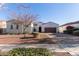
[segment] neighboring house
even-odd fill
[[[51,22],[44,23],[40,22],[34,22],[30,23],[31,24],[27,27],[26,31],[30,33],[37,32],[41,32],[52,33],[56,33],[57,32],[57,28],[60,26],[58,24]],[[5,28],[6,30],[2,32],[5,33],[23,33],[23,26],[24,28],[23,24],[15,24],[15,22],[20,22],[18,21],[14,20],[16,21],[12,20],[7,21],[5,22],[6,24],[5,25],[6,27]]]
[[[6,29],[6,21],[0,21],[0,34],[5,33]]]
[[[79,21],[75,21],[77,22],[73,22],[67,23],[63,25],[59,26],[59,32],[62,33],[63,33],[64,29],[65,31],[67,26],[72,26],[76,28],[79,28]]]

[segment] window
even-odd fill
[[[37,24],[34,24],[34,26],[37,26]]]
[[[16,25],[16,29],[20,28],[19,27],[19,25]]]
[[[36,29],[34,27],[33,32],[36,32]]]
[[[11,25],[11,29],[13,29],[13,25]]]

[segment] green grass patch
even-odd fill
[[[52,56],[52,51],[51,53],[48,49],[44,48],[15,48],[13,49],[8,52],[9,57],[10,56]]]

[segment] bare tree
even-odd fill
[[[8,18],[9,20],[13,20],[13,21],[16,25],[21,24],[25,27],[23,27],[24,38],[26,33],[27,28],[32,22],[37,20],[38,16],[39,15],[35,15],[30,12],[31,8],[30,7],[25,5],[26,4],[16,4],[16,7],[17,11],[13,10],[11,10],[7,7],[6,6],[5,4],[0,4],[0,11],[2,12],[6,11],[7,12],[4,12],[8,14]]]
[[[24,38],[26,33],[27,33],[27,29],[30,24],[31,26],[31,24],[35,19],[36,21],[36,17],[34,15],[24,14],[19,16],[18,16],[15,22],[14,23],[18,25],[18,24],[22,24],[23,26],[23,28]]]
[[[24,5],[20,5],[16,7],[18,8],[16,9],[20,9],[17,11],[22,11],[18,14],[17,12],[11,12],[10,17],[10,19],[14,19],[14,23],[18,25],[18,24],[22,24],[23,26],[23,28],[24,38],[27,31],[27,27],[30,25],[31,25],[32,22],[36,20],[37,20],[37,15],[31,14],[32,13],[27,13],[27,9],[28,9],[30,8]],[[24,13],[22,13],[23,11]],[[26,12],[24,12],[24,11],[25,11]]]

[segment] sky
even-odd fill
[[[38,15],[39,15],[39,16],[38,20],[42,22],[54,22],[59,24],[60,25],[70,22],[79,21],[79,4],[75,3],[26,3],[24,4],[23,2],[23,5],[28,6],[31,8],[27,9],[27,11],[33,14]],[[21,4],[17,3],[15,4],[11,3],[8,3],[10,4],[1,4],[0,8],[0,20],[8,20],[8,17],[9,13],[5,10],[9,9],[10,11],[14,11],[18,12],[19,10],[16,9],[16,6]],[[1,6],[4,6],[3,9]]]

